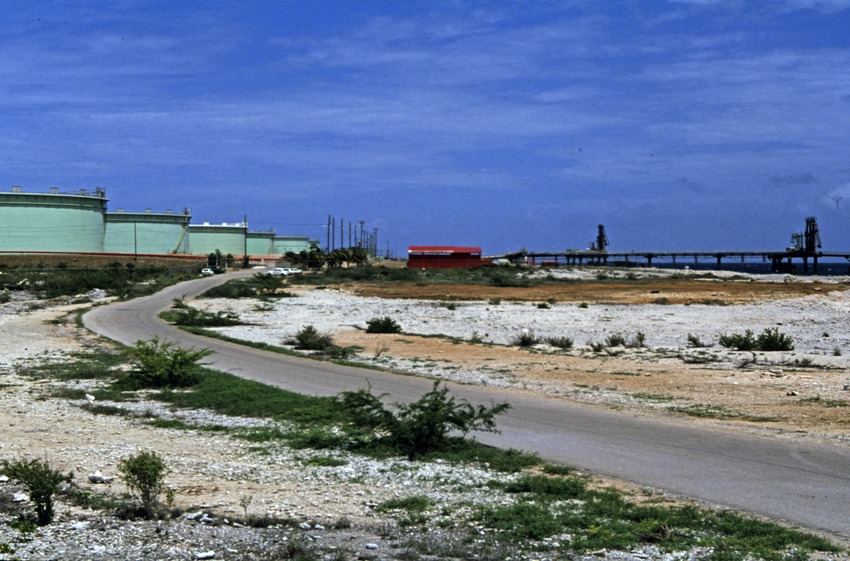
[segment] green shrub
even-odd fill
[[[626,342],[625,337],[621,334],[612,334],[606,338],[605,343],[606,346],[609,347],[626,346]]]
[[[414,459],[430,452],[446,449],[451,442],[449,432],[458,431],[462,441],[470,431],[498,432],[495,427],[495,417],[509,409],[510,405],[506,403],[475,407],[465,401],[457,402],[454,397],[449,396],[449,390],[438,381],[434,383],[432,389],[415,402],[408,404],[395,404],[395,412],[385,407],[379,396],[374,395],[368,388],[352,392],[345,392],[340,395],[340,403],[349,414],[355,426],[388,435],[381,439],[409,458]]]
[[[794,349],[794,343],[793,338],[780,332],[777,328],[767,328],[756,338],[751,330],[746,330],[744,334],[721,335],[718,340],[720,345],[742,351],[790,351]]]
[[[758,336],[757,341],[758,349],[762,351],[791,351],[795,348],[793,338],[780,332],[778,328],[767,328]]]
[[[213,287],[204,292],[201,296],[203,298],[228,298],[232,299],[247,298],[252,298],[257,296],[257,290],[247,281],[243,279],[235,279]]]
[[[51,468],[45,461],[38,459],[20,460],[12,462],[4,460],[0,468],[0,472],[23,485],[26,489],[35,507],[38,526],[44,526],[50,524],[54,516],[53,496],[59,491],[62,483],[71,480],[73,474],[63,475],[58,471]]]
[[[118,469],[131,493],[139,500],[146,515],[151,519],[155,516],[159,493],[163,492],[165,476],[168,470],[162,458],[155,452],[141,452],[119,462]]]
[[[718,342],[721,346],[741,351],[752,351],[757,350],[757,342],[751,330],[746,330],[744,334],[733,334],[729,335],[723,334],[718,338]]]
[[[699,348],[703,348],[711,345],[709,345],[704,343],[700,340],[698,336],[688,333],[687,337],[687,341],[688,347]]]
[[[525,347],[530,347],[538,344],[542,341],[534,333],[528,330],[524,330],[521,332],[512,339],[511,344],[516,346]]]
[[[300,350],[319,351],[327,351],[334,345],[333,340],[331,335],[319,332],[313,325],[305,325],[295,336],[295,347]]]
[[[366,331],[369,333],[390,333],[388,334],[402,333],[402,330],[399,324],[389,316],[370,318],[367,322],[367,327]]]
[[[157,336],[148,341],[139,340],[128,352],[131,359],[136,364],[136,370],[130,373],[130,378],[142,388],[169,388],[186,387],[196,384],[199,378],[200,361],[213,352],[207,348],[196,351],[184,349],[171,342],[160,342]]]
[[[195,327],[224,327],[228,326],[241,325],[242,323],[238,316],[234,313],[221,311],[214,313],[203,311],[185,305],[181,307],[173,307],[167,319],[171,319],[175,325]]]
[[[562,336],[552,336],[545,339],[546,343],[551,346],[558,348],[562,350],[568,350],[572,349],[574,343],[572,339],[568,337]]]

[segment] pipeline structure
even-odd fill
[[[574,249],[559,251],[532,251],[524,250],[493,256],[494,260],[504,259],[516,264],[537,264],[553,266],[564,265],[586,265],[637,266],[643,264],[650,266],[661,261],[677,264],[692,260],[694,264],[699,264],[701,260],[714,260],[719,271],[722,267],[724,260],[735,259],[745,263],[749,259],[758,259],[771,264],[771,271],[777,273],[794,273],[798,269],[795,260],[802,261],[802,273],[809,273],[809,263],[813,264],[811,273],[818,274],[818,260],[827,259],[846,259],[850,264],[850,252],[821,252],[822,245],[816,217],[808,217],[804,231],[792,234],[790,246],[783,250],[747,251],[730,250],[714,251],[608,251],[609,242],[603,225],[599,225],[597,237],[586,250]]]

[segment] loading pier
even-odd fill
[[[495,259],[505,259],[514,263],[523,263],[555,266],[562,265],[572,265],[651,266],[661,261],[675,265],[680,263],[691,262],[698,264],[707,261],[714,262],[718,270],[722,269],[724,260],[736,260],[742,263],[759,259],[763,262],[771,264],[771,271],[778,273],[796,273],[797,266],[795,260],[802,261],[802,273],[809,273],[809,264],[811,260],[813,274],[818,274],[818,261],[824,259],[846,259],[850,264],[850,252],[821,252],[821,241],[816,219],[810,216],[806,221],[806,228],[804,232],[792,234],[791,244],[784,250],[747,251],[733,250],[707,251],[611,251],[607,249],[608,239],[603,226],[599,224],[597,237],[587,250],[571,249],[560,251],[533,251],[523,250],[492,257]]]

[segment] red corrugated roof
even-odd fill
[[[481,247],[450,246],[409,246],[408,251],[410,253],[462,253],[466,254],[471,253],[481,253]]]

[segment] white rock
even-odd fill
[[[365,546],[366,550],[367,549],[373,550],[378,549],[379,546],[377,544],[373,543],[366,543]]]
[[[195,553],[195,558],[200,560],[203,559],[213,559],[217,556],[216,555],[215,551],[207,551],[203,552],[199,552]]]
[[[29,496],[23,493],[14,493],[12,496],[12,501],[16,503],[20,503],[29,501]]]
[[[73,530],[84,531],[89,529],[91,525],[91,522],[87,521],[80,521],[71,525],[69,528]]]
[[[96,472],[89,474],[88,477],[89,482],[96,484],[109,484],[115,479],[112,477],[104,476],[100,471],[96,471]]]

